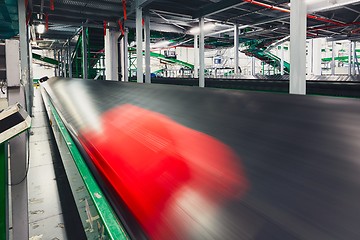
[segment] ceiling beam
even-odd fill
[[[100,10],[96,12],[91,11],[87,11],[86,8],[84,10],[74,9],[67,9],[57,8],[53,11],[49,11],[47,8],[46,11],[49,16],[49,21],[51,24],[51,20],[52,16],[62,17],[66,18],[83,19],[87,19],[99,21],[107,20],[108,21],[117,21],[120,17],[121,16],[112,12],[105,12]],[[34,6],[34,13],[39,12],[40,8],[40,6]]]
[[[137,0],[139,1],[138,6],[142,8],[144,8],[148,5],[154,1],[155,0]]]
[[[174,26],[175,25],[165,24],[160,24],[152,22],[150,25],[150,29],[153,31],[165,32],[178,33],[184,33],[184,30],[183,30],[179,28]],[[135,21],[133,20],[127,20],[125,23],[125,27],[131,28],[134,29],[135,27]]]
[[[307,11],[310,13],[330,10],[354,3],[358,2],[358,0],[335,0],[331,1],[327,0],[323,0],[313,3],[309,3],[307,7]]]
[[[219,13],[240,5],[246,4],[247,3],[242,1],[236,0],[226,0],[228,1],[223,1],[215,3],[212,3],[201,8],[196,13],[192,15],[193,18],[197,18],[204,17]]]

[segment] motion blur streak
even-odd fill
[[[212,137],[181,125],[163,115],[130,104],[126,104],[106,111],[102,114],[100,128],[83,129],[80,135],[80,140],[94,163],[101,173],[111,184],[135,216],[151,239],[182,239],[186,236],[191,236],[195,229],[203,229],[204,235],[217,228],[212,222],[221,206],[228,201],[241,198],[248,188],[248,182],[240,165],[240,160],[229,147]]]

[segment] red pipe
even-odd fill
[[[253,0],[244,0],[242,1],[246,2],[263,7],[273,10],[276,10],[281,12],[290,13],[290,10],[288,9],[275,6],[257,1]],[[320,17],[308,14],[307,16],[308,18],[324,22],[331,23],[335,25],[342,26],[345,24],[343,23],[326,18],[322,17]]]
[[[353,30],[352,29],[351,34],[352,34],[356,33],[360,31],[360,28],[358,28]]]
[[[121,20],[118,20],[118,24],[122,35],[124,35],[124,30],[123,25]]]
[[[103,26],[104,36],[106,36],[106,34],[107,22],[105,21],[103,21]]]
[[[54,11],[54,0],[50,0],[50,10],[53,11]]]
[[[335,25],[329,26],[325,26],[313,28],[308,28],[309,31],[312,31],[323,30],[336,28],[343,27],[347,26],[360,25],[360,22],[350,22],[352,23],[347,23],[341,26],[336,26],[338,25],[334,26]]]
[[[127,16],[126,5],[126,0],[122,0],[123,10],[124,16],[124,20],[127,20]]]
[[[48,14],[47,12],[45,15],[45,26],[47,32],[49,28],[49,23]]]

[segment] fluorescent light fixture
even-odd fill
[[[213,23],[207,23],[205,24],[204,25],[204,32],[211,30],[215,27],[215,24]],[[196,35],[200,33],[200,28],[199,26],[198,27],[194,27],[188,31],[190,32],[188,33]]]
[[[45,25],[41,23],[36,26],[36,31],[38,34],[42,34],[45,33]]]
[[[172,43],[171,42],[166,40],[164,41],[160,41],[156,43],[152,44],[151,48],[163,48],[168,46]]]

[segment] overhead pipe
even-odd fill
[[[268,4],[253,0],[243,0],[243,1],[259,6],[267,8],[271,10],[275,10],[286,13],[290,13],[290,10],[285,8],[279,7],[272,5]],[[335,25],[342,26],[346,24],[336,21],[323,17],[319,17],[314,15],[308,14],[307,15],[308,18],[324,22],[330,23]]]
[[[328,26],[324,26],[312,28],[311,27],[307,29],[311,31],[323,30],[332,29],[342,27],[352,26],[356,25],[360,25],[360,24],[359,20],[358,22],[353,22],[344,24],[341,26],[336,25],[335,27],[334,25]]]

